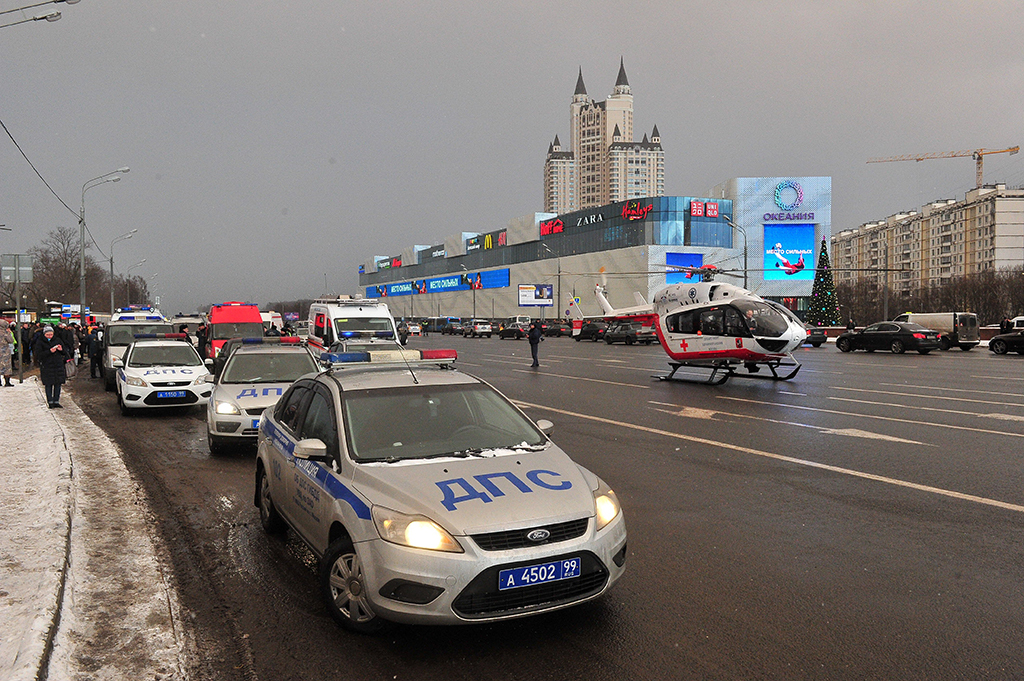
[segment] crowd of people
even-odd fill
[[[89,358],[92,377],[98,377],[102,355],[102,344],[99,326],[83,329],[79,324],[60,322],[55,325],[25,322],[18,325],[0,319],[0,376],[4,387],[12,386],[11,379],[14,367],[20,366],[27,370],[34,363],[40,370],[40,380],[45,385],[47,401],[50,408],[60,408],[60,390],[68,375],[72,375]],[[72,368],[66,367],[70,363]]]

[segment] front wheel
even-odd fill
[[[899,340],[893,340],[891,344],[891,352],[894,354],[902,354],[905,352],[905,348],[903,342]]]
[[[840,338],[837,342],[837,347],[841,352],[846,353],[851,351],[851,344],[848,338]]]
[[[1006,354],[1008,349],[1007,344],[1004,340],[995,340],[991,342],[990,348],[995,354],[1000,355]]]
[[[128,417],[132,415],[132,410],[127,406],[119,392],[117,396],[119,409],[122,416]]]
[[[360,559],[351,541],[346,535],[331,543],[320,564],[320,578],[322,597],[331,617],[340,625],[348,629],[362,633],[375,633],[380,631],[386,626],[386,622],[374,613],[367,597],[365,578]]]
[[[609,338],[606,337],[604,340],[605,340],[606,344],[611,345],[613,342],[613,340]]]
[[[575,339],[576,342],[579,342],[581,340],[580,336],[576,336]]]
[[[948,337],[942,336],[940,339],[939,346],[942,351],[947,351],[950,349],[951,345],[950,341]]]

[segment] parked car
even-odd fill
[[[453,321],[442,327],[441,330],[442,335],[462,335],[464,330],[463,322],[459,321]]]
[[[809,344],[816,348],[827,342],[827,336],[824,329],[816,327],[807,327],[807,336],[805,343]]]
[[[915,313],[907,313],[895,317],[894,321],[914,323],[939,332],[940,349],[944,351],[948,350],[952,347],[958,347],[964,351],[968,351],[980,344],[979,326],[976,314],[963,312]]]
[[[544,333],[545,336],[553,337],[568,336],[572,336],[572,329],[571,324],[561,320],[548,322],[547,328]]]
[[[1024,330],[1020,330],[994,336],[989,342],[989,350],[998,355],[1002,355],[1012,351],[1020,354],[1024,354]]]
[[[861,349],[871,352],[878,350],[888,350],[895,354],[901,354],[907,350],[915,350],[921,354],[926,354],[940,347],[938,332],[913,323],[899,322],[881,322],[867,326],[861,331],[846,332],[837,337],[836,346],[842,352],[849,352],[853,350]]]
[[[657,340],[656,334],[648,327],[645,331],[642,324],[638,322],[620,322],[608,328],[604,335],[604,341],[609,345],[615,342],[623,342],[627,345],[632,345],[638,343],[649,345]]]
[[[498,334],[500,339],[512,338],[518,340],[528,336],[529,330],[528,326],[518,322],[512,322],[514,323],[505,324],[499,329]]]
[[[493,332],[491,324],[488,320],[480,319],[472,319],[463,327],[463,337],[491,337]]]
[[[603,339],[605,333],[608,328],[608,323],[601,321],[584,322],[579,334],[574,337],[576,341],[586,340],[590,340],[595,342]]]

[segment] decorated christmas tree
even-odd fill
[[[808,307],[807,320],[808,326],[834,326],[839,325],[839,306],[825,239],[823,238],[820,247],[820,253],[817,263],[817,269],[814,280],[811,299]]]

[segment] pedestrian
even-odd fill
[[[199,352],[202,358],[206,359],[207,355],[206,352],[207,330],[207,326],[205,322],[201,322],[197,329],[197,343]]]
[[[4,387],[12,387],[11,379],[13,363],[12,362],[15,339],[9,327],[9,323],[5,320],[0,320],[0,377],[2,377],[4,382]]]
[[[20,333],[21,363],[21,367],[30,366],[31,354],[32,339],[33,335],[31,325],[27,322],[23,322]]]
[[[280,331],[275,324],[271,323],[270,327],[266,334],[267,336],[272,337],[279,337],[282,335]]]
[[[185,335],[185,339],[191,346],[192,342],[192,338],[189,334],[189,328],[188,324],[180,324],[178,332]]]
[[[44,386],[49,409],[62,408],[59,402],[62,383],[66,381],[65,363],[70,360],[70,352],[63,339],[57,336],[53,327],[46,325],[43,329],[43,334],[33,350],[41,367],[40,374],[40,379]]]
[[[851,332],[856,330],[856,326],[852,317],[851,318],[850,317],[846,326],[846,330]]]
[[[102,378],[102,360],[103,348],[101,332],[98,327],[93,327],[88,337],[88,352],[90,360],[90,378]]]
[[[1000,334],[1004,334],[1012,332],[1013,327],[1013,322],[1008,318],[1004,318],[1000,324]]]
[[[531,367],[539,367],[538,354],[538,347],[543,338],[541,326],[538,321],[533,321],[528,335],[533,361]]]

